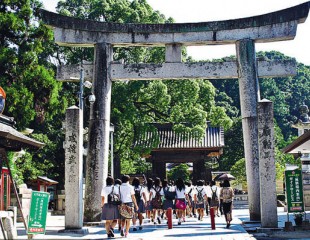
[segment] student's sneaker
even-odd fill
[[[139,226],[139,230],[142,230],[144,228],[141,226]]]
[[[110,231],[110,237],[114,238],[115,237],[113,228],[111,228]]]
[[[122,236],[124,236],[124,230],[122,228],[120,234]]]
[[[181,225],[181,222],[179,220],[178,225]]]
[[[198,222],[201,218],[200,215],[198,215]]]
[[[162,224],[161,223],[160,217],[157,217],[158,224]]]
[[[133,227],[133,231],[137,231],[137,228],[135,227]]]
[[[198,217],[196,216],[198,215],[194,214],[194,218]]]

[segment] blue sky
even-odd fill
[[[173,17],[176,22],[202,22],[240,18],[258,15],[283,9],[306,2],[305,0],[218,0],[214,1],[206,0],[148,0],[148,3],[152,6],[154,10],[158,10],[167,17]],[[298,61],[310,66],[310,15],[306,22],[298,26],[296,39],[295,40],[272,43],[266,43],[256,44],[256,51],[264,51],[277,50],[289,56],[295,57]],[[224,46],[188,47],[188,54],[197,60],[202,60],[225,57],[231,55],[235,55],[235,45],[226,45]],[[47,10],[54,11],[57,4],[58,0],[41,0]]]

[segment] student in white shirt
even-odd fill
[[[140,183],[140,182],[139,178],[135,177],[132,182],[133,188],[134,186],[135,196],[139,208],[136,212],[136,214],[133,219],[133,231],[137,231],[136,224],[137,216],[139,220],[139,230],[142,230],[143,216],[142,214],[145,213],[145,209],[147,202],[147,197],[145,193],[145,187],[143,187]]]
[[[119,215],[118,206],[113,204],[107,200],[111,200],[111,196],[115,194],[115,195],[119,197],[119,188],[114,186],[114,180],[113,178],[109,176],[106,180],[106,186],[103,187],[101,193],[101,199],[102,211],[101,220],[106,220],[105,224],[106,232],[108,236],[108,238],[113,237],[114,237],[114,227],[116,226]]]
[[[186,201],[187,199],[189,205],[190,203],[190,202],[188,198],[188,194],[186,190],[186,188],[184,182],[181,178],[178,178],[176,182],[176,201],[175,203],[176,211],[178,219],[178,225],[181,225],[181,218],[185,223],[185,213],[186,205]]]
[[[135,194],[133,186],[129,184],[129,179],[131,178],[127,175],[123,175],[121,181],[122,179],[122,183],[120,186],[120,194],[122,202],[128,206],[133,207],[135,207],[138,212],[138,208],[139,209],[135,198]],[[127,219],[121,216],[122,222],[121,236],[123,236],[127,237],[129,232],[130,227],[130,223],[132,219]]]

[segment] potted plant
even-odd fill
[[[301,212],[297,212],[299,213],[294,213],[294,219],[296,226],[301,226],[302,225],[303,217],[303,213]]]

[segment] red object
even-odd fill
[[[11,180],[8,169],[4,167],[3,166],[2,171],[0,177],[0,210],[2,211],[7,210],[10,205],[11,199],[10,192],[11,194]]]
[[[211,229],[214,230],[215,230],[215,216],[214,209],[212,206],[210,209],[211,224]]]
[[[175,205],[177,209],[185,210],[186,209],[186,205],[185,201],[177,199],[175,203]]]
[[[172,229],[172,208],[168,208],[166,213],[168,222],[168,229]]]

